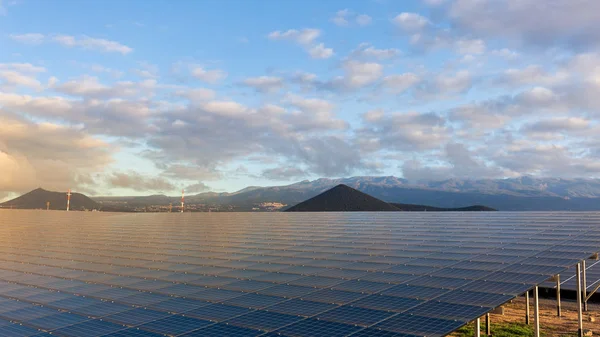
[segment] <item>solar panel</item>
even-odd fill
[[[124,325],[135,326],[156,320],[166,317],[169,314],[153,310],[138,308],[134,309],[125,311],[111,315],[103,317],[103,321],[104,320]]]
[[[326,321],[322,321],[314,319],[306,319],[299,322],[282,328],[276,331],[279,335],[299,337],[318,337],[316,336],[339,337],[346,336],[360,330],[362,328],[355,326],[341,323]]]
[[[177,315],[170,315],[167,317],[160,319],[138,326],[139,329],[145,330],[166,335],[179,335],[203,328],[204,327],[212,324],[212,322],[195,318]]]
[[[184,335],[189,336],[313,336],[395,337],[438,336],[444,335],[559,273],[571,273],[574,264],[598,251],[600,246],[600,213],[501,213],[279,214],[129,214],[45,212],[20,212],[0,211],[0,306],[0,335],[41,335],[40,329],[61,336],[95,335],[128,336]]]
[[[377,310],[348,306],[342,306],[329,311],[327,311],[315,317],[318,319],[349,324],[353,324],[367,327],[376,323],[384,320],[395,314],[392,312]]]
[[[271,331],[298,321],[302,319],[301,317],[274,312],[266,311],[255,311],[244,315],[233,318],[227,321],[227,324],[243,327],[266,331]]]

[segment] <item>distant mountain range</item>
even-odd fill
[[[252,187],[233,193],[202,193],[185,199],[189,202],[224,203],[244,207],[257,203],[272,201],[293,205],[317,195],[339,184],[343,184],[390,203],[421,204],[444,208],[466,207],[472,205],[485,205],[492,208],[505,211],[583,211],[600,210],[600,179],[571,179],[523,177],[512,179],[459,180],[455,179],[423,183],[411,183],[407,180],[391,176],[383,177],[370,177],[366,176],[336,179],[323,178],[312,181],[305,180],[291,185],[267,187]]]
[[[523,177],[511,179],[493,179],[471,180],[452,179],[432,182],[412,183],[404,179],[391,176],[383,177],[372,177],[366,176],[335,179],[323,178],[311,181],[307,180],[284,186],[258,187],[252,186],[233,193],[223,193],[209,192],[186,196],[186,203],[214,205],[231,205],[234,210],[250,210],[257,204],[265,202],[278,202],[290,205],[294,205],[313,197],[339,184],[343,184],[389,203],[428,205],[433,207],[448,208],[467,207],[471,205],[483,205],[504,211],[600,211],[600,179],[572,179]],[[102,209],[115,210],[153,205],[178,205],[180,198],[160,195],[129,197],[93,197]],[[45,208],[45,200],[41,206],[35,201],[35,208]],[[59,193],[62,199],[65,193]],[[54,201],[50,207],[56,207]]]
[[[38,188],[19,197],[0,204],[0,208],[29,209],[47,209],[47,202],[50,202],[49,208],[52,210],[65,210],[67,203],[67,195],[63,192],[53,192]],[[100,206],[94,201],[85,195],[78,193],[72,193],[70,203],[70,210],[91,210],[96,209]]]
[[[340,184],[318,195],[291,207],[286,210],[288,212],[377,212],[400,211],[495,211],[494,209],[483,206],[472,206],[460,208],[440,208],[422,205],[406,204],[388,203],[343,184]]]

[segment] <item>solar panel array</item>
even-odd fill
[[[0,336],[42,336],[50,332],[55,336],[332,336],[377,337],[442,336],[532,288],[600,250],[600,213],[508,213],[496,212],[466,213],[266,213],[122,214],[39,211],[0,211]]]
[[[593,291],[597,287],[600,282],[600,261],[590,259],[586,261],[586,287],[588,292]],[[573,267],[562,273],[560,281],[562,290],[572,291],[576,291],[577,287],[576,276],[576,272],[574,267]],[[547,281],[540,285],[540,287],[551,289],[556,289],[556,281]]]

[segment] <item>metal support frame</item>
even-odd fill
[[[486,334],[487,336],[491,336],[491,324],[490,313],[486,313],[486,319],[485,323],[486,329]]]
[[[530,323],[530,304],[529,295],[529,291],[527,291],[525,295],[526,295],[526,311],[525,320],[525,324],[529,325]]]
[[[539,311],[539,294],[538,287],[537,284],[534,288],[534,336],[536,337],[540,337],[540,332]]]
[[[587,286],[586,267],[586,259],[582,260],[582,282],[583,310],[587,312],[588,311],[587,296]]]
[[[480,318],[477,318],[475,321],[475,331],[474,336],[477,337],[481,337],[480,326]]]
[[[578,263],[577,266],[576,270],[577,284],[577,299],[578,321],[578,335],[579,337],[583,337],[583,328],[582,307],[582,302],[581,271],[581,263]]]
[[[556,291],[557,311],[557,316],[560,317],[561,317],[561,291],[560,274],[557,274],[556,277]]]

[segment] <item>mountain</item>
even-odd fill
[[[67,196],[65,192],[53,192],[39,188],[34,190],[16,198],[0,204],[0,207],[4,208],[27,209],[46,209],[46,203],[50,201],[50,209],[55,210],[66,210]],[[71,197],[70,206],[70,210],[90,210],[98,208],[98,204],[87,196],[79,193],[72,193]]]
[[[340,184],[310,199],[289,208],[286,212],[342,212],[357,211],[361,212],[370,211],[399,211],[395,207],[383,201],[345,185]]]
[[[460,212],[483,211],[497,211],[497,210],[486,206],[478,205],[456,208],[443,208],[423,205],[407,204],[393,203],[389,203],[401,211],[431,211],[435,212],[448,211]]]
[[[294,205],[317,195],[339,184],[343,184],[387,202],[396,203],[429,205],[440,208],[459,208],[474,205],[483,205],[503,211],[600,211],[600,179],[574,179],[525,177],[505,179],[450,179],[441,181],[421,182],[411,182],[405,179],[391,176],[378,177],[360,176],[356,177],[333,179],[322,178],[311,181],[307,180],[284,186],[258,187],[253,186],[233,193],[222,193],[208,192],[186,196],[186,203],[198,203],[216,205],[233,205],[235,210],[251,210],[255,204],[266,202],[279,202],[290,205]],[[179,201],[179,197],[167,197],[162,203],[168,205],[170,199],[174,204]],[[105,197],[96,200],[122,200],[118,198]]]

